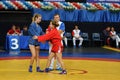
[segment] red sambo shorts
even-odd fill
[[[62,53],[63,49],[63,46],[58,45],[54,45],[53,44],[52,49],[51,51],[55,53]]]

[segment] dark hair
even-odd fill
[[[54,25],[56,27],[60,26],[59,25],[56,21],[52,20],[51,23],[52,21],[52,25]]]
[[[27,28],[26,24],[25,26],[24,24],[23,28]]]
[[[60,17],[60,15],[58,14],[54,14],[54,16],[58,16],[57,15]]]

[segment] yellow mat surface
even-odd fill
[[[108,61],[104,61],[88,60],[72,60],[66,59],[64,60],[65,64],[68,73],[67,75],[63,75],[57,74],[60,72],[55,70],[49,73],[39,73],[35,71],[36,67],[34,63],[33,70],[33,72],[31,73],[28,72],[29,60],[30,59],[23,59],[21,60],[0,60],[0,80],[120,80],[120,62]],[[42,69],[44,69],[46,64],[46,59],[41,59],[41,64],[40,62],[41,68]]]

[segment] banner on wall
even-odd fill
[[[120,0],[87,0],[87,2],[115,2],[120,3]]]
[[[86,0],[42,0],[44,1],[48,1],[52,2],[53,1],[58,2],[62,2],[60,1],[65,2],[63,1],[68,2],[86,2]]]
[[[51,1],[49,2],[53,1],[57,2],[62,1],[66,1],[64,0],[42,0],[45,1]]]

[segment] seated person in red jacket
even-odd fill
[[[14,25],[12,25],[12,27],[7,33],[7,35],[19,35],[20,33],[20,31],[16,29],[16,26]]]
[[[21,30],[19,26],[17,26],[16,29],[18,35],[22,35]]]
[[[59,73],[62,74],[67,74],[67,73],[64,66],[62,59],[62,54],[63,46],[61,42],[62,39],[59,32],[56,27],[60,26],[59,25],[57,22],[53,21],[51,21],[52,23],[52,27],[51,25],[52,30],[48,33],[44,35],[40,36],[34,36],[33,39],[38,39],[39,42],[43,42],[47,40],[49,40],[53,46],[52,47],[51,53],[50,54],[48,58],[46,67],[45,72],[49,72],[50,71],[49,68],[51,61],[54,56],[56,56],[56,57],[58,60],[62,68],[62,72]]]

